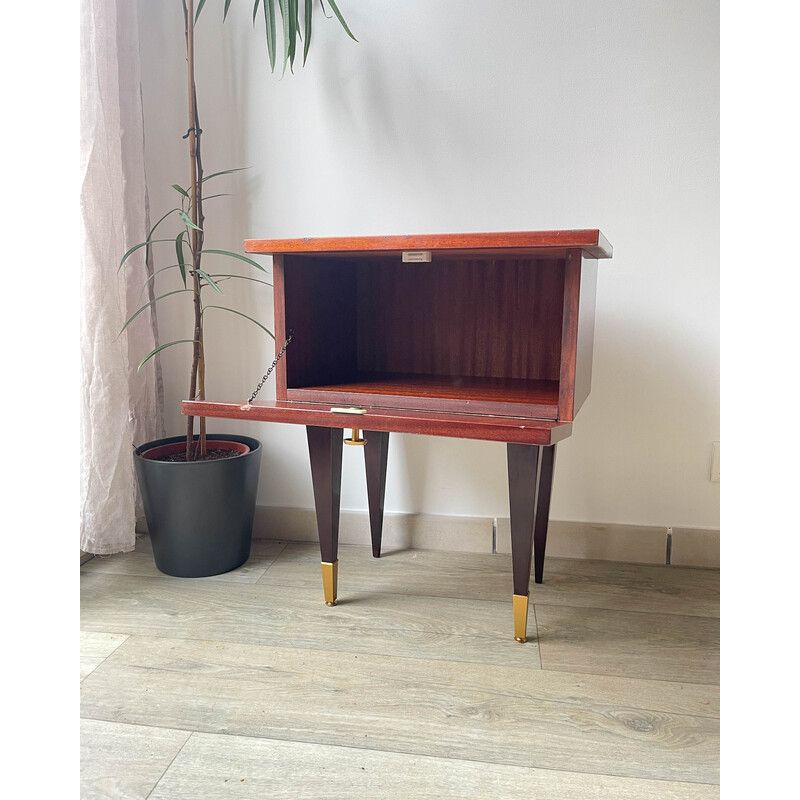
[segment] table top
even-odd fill
[[[464,254],[472,252],[495,251],[524,254],[529,253],[544,255],[555,254],[570,249],[581,249],[590,257],[601,259],[612,258],[613,248],[599,229],[566,230],[499,232],[446,234],[428,234],[350,237],[320,237],[281,239],[247,239],[244,243],[244,250],[249,253],[272,254],[290,253],[303,254],[345,254],[370,253],[399,254],[404,251],[427,250]]]

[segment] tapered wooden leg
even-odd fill
[[[342,451],[343,439],[341,429],[307,426],[307,431],[317,523],[320,544],[325,602],[329,605],[335,605],[337,593],[338,545],[341,485]]]
[[[526,632],[529,586],[533,545],[533,534],[536,500],[536,481],[541,447],[534,445],[527,445],[508,443],[507,448],[513,583],[514,594],[513,603],[516,641],[526,642]]]
[[[543,580],[543,572],[553,478],[556,444],[542,447],[536,503],[534,530],[534,575],[535,583],[541,584]]]
[[[364,449],[368,502],[373,556],[379,559],[381,552],[382,532],[384,509],[384,503],[388,456],[389,432],[364,431],[364,437],[367,442]]]

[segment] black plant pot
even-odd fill
[[[207,436],[208,441],[229,441],[247,445],[250,449],[248,453],[216,460],[188,462],[164,462],[143,458],[142,453],[157,446],[185,441],[185,437],[172,437],[149,442],[135,449],[134,461],[157,568],[165,574],[180,577],[201,577],[221,574],[241,566],[249,558],[261,455],[261,443],[255,439],[243,436],[212,434]]]

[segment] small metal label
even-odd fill
[[[329,410],[333,413],[360,414],[366,414],[367,410],[362,408],[352,407],[344,408],[346,407],[333,407]]]
[[[402,256],[402,261],[405,263],[410,263],[431,262],[431,251],[403,251]]]

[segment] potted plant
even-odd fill
[[[134,461],[156,564],[163,573],[183,577],[199,577],[223,573],[242,565],[249,556],[262,444],[249,436],[207,434],[205,419],[199,418],[195,434],[195,419],[189,416],[185,435],[152,441],[134,448]],[[181,202],[152,225],[145,241],[130,248],[119,263],[120,270],[133,253],[144,247],[147,256],[156,244],[174,254],[176,263],[158,269],[150,279],[167,270],[180,277],[178,288],[155,297],[130,316],[123,330],[145,311],[172,294],[184,293],[192,299],[193,325],[191,337],[159,345],[142,359],[138,370],[165,348],[180,344],[192,344],[188,398],[205,399],[204,316],[204,300],[209,291],[217,298],[224,294],[220,282],[245,275],[211,274],[202,257],[212,253],[264,272],[262,265],[234,251],[204,249],[205,216],[203,203],[205,182],[238,170],[232,169],[204,175],[201,153],[201,130],[194,71],[195,63],[194,28],[207,0],[181,0],[185,22],[189,123],[187,134],[190,172],[188,187],[172,184]],[[256,0],[253,10],[254,25],[260,12],[263,17],[271,72],[275,72],[278,8],[283,40],[283,72],[293,67],[301,42],[305,64],[311,40],[314,3],[305,0],[301,26],[300,0]],[[334,0],[328,0],[331,10],[349,36],[354,39]],[[165,230],[168,222],[180,226],[176,235],[154,237],[157,229]],[[215,306],[245,317],[275,339],[272,333],[257,321],[227,306]],[[227,16],[232,0],[224,0],[223,23]]]

